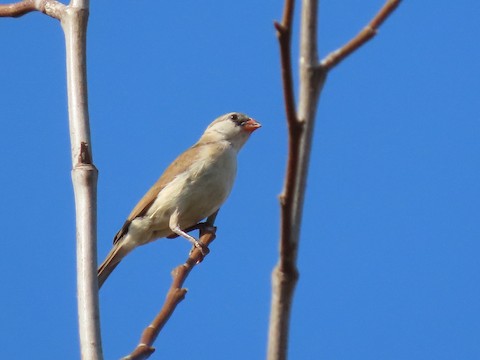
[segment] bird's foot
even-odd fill
[[[203,256],[206,256],[209,252],[209,251],[208,247],[201,243],[202,242],[196,241],[192,244],[194,245],[191,250],[190,253],[191,254],[194,250],[196,248],[200,250]]]

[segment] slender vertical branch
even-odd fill
[[[302,6],[300,64],[301,81],[299,97],[299,113],[290,114],[289,93],[293,93],[291,81],[292,72],[289,58],[291,51],[289,38],[279,36],[282,61],[282,69],[289,136],[287,165],[284,188],[280,196],[281,218],[280,249],[280,257],[272,275],[272,301],[269,332],[268,355],[268,360],[282,360],[287,358],[289,328],[294,290],[298,279],[297,257],[303,206],[306,180],[310,153],[315,111],[308,113],[303,110],[311,107],[312,99],[318,98],[320,86],[318,69],[315,65],[317,60],[316,39],[317,1],[304,1]],[[285,2],[285,10],[293,11],[293,7]],[[292,27],[288,27],[289,34]],[[289,75],[285,76],[286,71]]]
[[[66,44],[67,86],[72,162],[72,177],[75,196],[77,233],[77,292],[79,329],[81,352],[82,359],[99,360],[103,359],[100,332],[97,275],[97,212],[96,201],[98,172],[93,162],[88,109],[86,63],[86,34],[89,11],[89,0],[72,0],[61,19],[62,27],[64,31]]]
[[[291,60],[291,38],[293,18],[294,8],[294,0],[286,0],[284,10],[283,19],[281,23],[275,21],[274,25],[277,31],[277,37],[279,41],[282,78],[284,86],[283,87],[285,103],[285,107],[287,118],[287,123],[290,129],[296,127],[295,99],[293,85],[293,80]]]
[[[293,190],[297,181],[295,170],[298,161],[299,151],[298,142],[302,129],[296,115],[291,58],[291,39],[294,8],[294,0],[286,0],[284,8],[282,23],[275,22],[274,25],[277,31],[277,36],[279,43],[285,107],[288,130],[288,154],[284,188],[280,196],[281,216],[281,237],[279,246],[280,258],[272,273],[272,294],[267,356],[269,360],[285,359],[287,351],[289,322],[294,289],[298,278],[298,274],[294,259],[296,252],[292,247],[288,235],[291,231],[292,208],[288,205],[293,201]]]
[[[88,108],[86,66],[86,34],[89,11],[89,0],[72,0],[68,6],[56,0],[24,0],[16,3],[6,4],[0,4],[0,17],[18,17],[33,11],[39,11],[60,20],[64,31],[66,46],[67,87],[70,136],[71,141],[72,177],[75,197],[76,219],[77,263],[77,288],[80,343],[82,359],[87,360],[103,360],[100,332],[99,317],[97,276],[97,237],[97,182],[98,172],[93,162],[89,123]]]
[[[294,190],[295,198],[292,204],[292,232],[290,241],[296,243],[298,248],[305,192],[308,173],[317,106],[321,90],[326,80],[327,74],[323,69],[318,66],[317,36],[318,8],[318,0],[303,0],[302,5],[300,36],[300,66],[299,70],[300,74],[298,118],[300,122],[304,124],[304,131],[299,142],[300,153],[299,160],[296,170],[296,175],[299,179]]]
[[[285,0],[283,20],[281,24],[275,23],[279,40],[283,83],[288,132],[288,156],[284,187],[280,196],[281,218],[280,245],[280,258],[272,273],[272,299],[269,330],[268,351],[267,356],[268,360],[287,360],[289,323],[295,286],[298,278],[297,261],[302,215],[316,113],[320,94],[330,70],[375,35],[378,28],[399,4],[400,0],[389,0],[364,30],[343,47],[328,56],[319,64],[317,46],[318,12],[318,0],[302,0],[300,42],[300,79],[298,108],[296,113],[293,87],[291,61],[291,28],[293,16],[293,0]]]

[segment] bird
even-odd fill
[[[133,209],[124,224],[114,237],[112,248],[98,269],[98,285],[100,289],[107,278],[125,256],[138,246],[146,244],[163,237],[180,236],[190,241],[193,245],[202,249],[197,239],[190,235],[185,231],[216,212],[225,201],[230,193],[236,176],[237,168],[237,154],[255,130],[261,127],[260,123],[245,114],[237,112],[231,112],[218,117],[209,125],[196,143],[177,157],[166,169],[157,181],[140,200]]]

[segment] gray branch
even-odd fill
[[[71,146],[72,168],[72,179],[75,197],[76,219],[77,267],[77,287],[78,317],[81,353],[81,359],[86,360],[103,360],[100,331],[97,274],[97,182],[98,172],[93,163],[88,111],[86,63],[86,34],[89,11],[89,0],[72,0],[68,6],[55,0],[24,0],[19,2],[10,4],[0,4],[0,17],[19,17],[33,11],[38,11],[60,20],[65,35],[69,123]]]

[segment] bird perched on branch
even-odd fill
[[[184,231],[195,225],[218,210],[230,193],[236,174],[238,152],[248,139],[251,133],[262,126],[259,123],[244,114],[234,112],[220,116],[209,125],[197,143],[183,153],[169,166],[158,180],[137,204],[132,211],[123,226],[114,237],[114,246],[98,270],[98,283],[100,288],[110,274],[123,258],[135,248],[159,238],[175,235],[183,237],[201,249],[200,243],[193,237]]]

